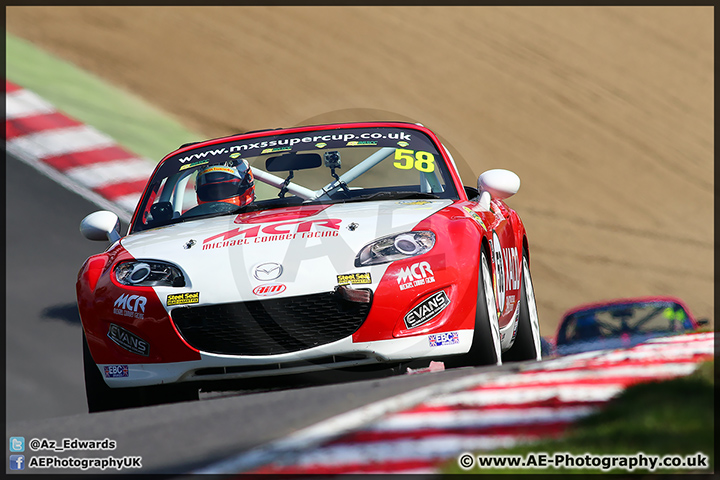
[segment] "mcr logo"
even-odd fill
[[[317,220],[285,222],[263,226],[257,225],[246,228],[240,227],[208,238],[203,241],[204,247],[208,244],[215,241],[226,242],[240,236],[247,240],[261,235],[270,236],[279,236],[284,239],[289,239],[294,238],[298,235],[306,237],[313,233],[313,226],[316,231],[320,231],[321,227],[324,231],[331,231],[334,235],[340,228],[341,219],[317,219]]]

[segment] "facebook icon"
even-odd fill
[[[11,470],[24,470],[25,464],[25,459],[24,455],[10,455],[9,459],[10,461],[10,465],[9,466]]]

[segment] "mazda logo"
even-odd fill
[[[270,281],[276,279],[282,275],[283,269],[282,265],[277,263],[270,262],[258,265],[254,270],[253,274],[256,279],[262,281]]]

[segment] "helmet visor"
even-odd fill
[[[247,171],[241,174],[242,178],[230,173],[219,171],[211,171],[200,175],[197,180],[196,189],[198,199],[203,202],[221,201],[244,194],[252,185],[252,179]]]

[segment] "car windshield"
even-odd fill
[[[679,332],[693,329],[692,323],[682,306],[674,302],[665,301],[637,303],[609,305],[596,308],[583,310],[573,313],[565,319],[559,332],[557,341],[558,345],[594,340],[598,339],[619,337],[625,335],[648,335]]]
[[[411,128],[389,127],[367,127],[363,128],[338,128],[261,136],[247,139],[233,139],[185,151],[166,158],[153,176],[138,207],[131,233],[170,224],[221,215],[299,205],[398,199],[459,199],[446,162],[432,139],[422,132]],[[243,179],[239,177],[223,182],[219,179],[225,170],[242,171],[246,161],[254,177],[254,202],[241,206],[219,197],[236,195]],[[199,199],[198,194],[204,194],[204,185],[213,183],[224,188],[218,195]],[[209,182],[197,176],[212,166],[217,180]]]

